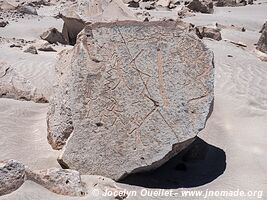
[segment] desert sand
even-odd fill
[[[257,56],[254,44],[259,40],[261,26],[267,19],[267,1],[261,0],[252,5],[237,7],[214,8],[214,14],[202,14],[198,13],[194,16],[182,20],[198,25],[204,25],[213,26],[217,23],[229,26],[221,31],[223,40],[217,41],[210,39],[203,39],[204,43],[215,53],[215,97],[214,110],[207,123],[205,129],[200,132],[199,138],[206,142],[205,145],[209,151],[204,161],[188,163],[186,171],[172,170],[179,161],[179,156],[160,168],[154,174],[136,175],[124,183],[116,183],[108,178],[90,175],[82,176],[82,180],[87,183],[88,193],[85,197],[70,197],[58,195],[47,190],[34,182],[27,181],[17,190],[10,194],[0,197],[1,200],[33,200],[104,199],[114,199],[114,197],[93,196],[94,189],[99,190],[101,195],[106,189],[115,190],[132,190],[137,191],[137,196],[128,196],[127,199],[177,199],[177,197],[142,197],[140,193],[144,187],[150,190],[155,190],[170,184],[169,190],[179,192],[185,189],[206,191],[207,190],[224,190],[263,191],[255,196],[235,197],[233,199],[267,199],[267,136],[267,62],[261,61]],[[0,99],[0,160],[9,159],[17,159],[33,169],[43,169],[60,166],[56,160],[59,153],[51,148],[46,139],[47,134],[46,127],[46,115],[48,105],[9,99]],[[25,53],[19,48],[9,48],[11,44],[16,43],[18,38],[38,44],[42,42],[38,36],[50,27],[56,27],[60,31],[63,25],[63,20],[50,17],[55,11],[55,6],[39,8],[40,15],[12,21],[6,28],[0,28],[0,62],[8,63],[13,67],[46,95],[50,97],[55,77],[54,66],[57,60],[57,54],[60,50],[73,47],[60,45],[55,47],[58,52],[39,52],[35,55]],[[153,11],[156,17],[164,18],[169,16],[174,19],[177,13],[173,11]],[[240,47],[228,41],[242,42],[248,47]],[[232,199],[227,197],[210,197],[207,199]],[[184,199],[201,199],[204,197],[187,197]],[[243,27],[247,30],[243,33],[237,27]],[[210,178],[211,173],[215,176]]]

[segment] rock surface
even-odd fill
[[[24,77],[20,76],[16,71],[16,70],[4,63],[0,63],[0,97],[11,98],[19,100],[30,100],[35,102],[42,103],[48,102],[48,100],[42,94],[38,92],[36,88],[32,86],[31,82],[27,81]]]
[[[8,194],[14,191],[20,187],[24,182],[25,178],[25,166],[19,162],[14,160],[6,160],[4,161],[0,161],[0,196],[3,195]]]
[[[85,194],[85,189],[81,180],[81,178],[79,172],[72,170],[64,169],[53,168],[49,169],[36,171],[32,171],[28,169],[26,171],[27,180],[30,180],[36,182],[36,183],[41,185],[47,189],[55,193],[63,195],[76,196],[84,196]]]
[[[63,44],[67,44],[67,43],[62,33],[60,32],[55,28],[50,28],[49,30],[45,32],[40,36],[41,38],[42,39],[47,41],[52,44],[55,43],[55,44],[59,43]]]
[[[186,6],[190,9],[197,12],[206,13],[213,13],[214,9],[213,11],[213,2],[209,0],[193,0]]]
[[[257,44],[257,49],[262,52],[265,53],[267,53],[267,23],[266,21],[262,28],[260,32],[261,34],[260,38]]]
[[[93,174],[105,176],[117,180],[132,172],[136,172],[150,169],[160,166],[176,153],[180,151],[190,143],[200,130],[204,128],[208,116],[211,111],[213,99],[213,78],[214,74],[213,55],[195,35],[187,32],[188,26],[181,22],[127,22],[102,23],[86,26],[84,32],[80,35],[78,43],[72,51],[63,52],[57,69],[59,78],[48,116],[49,141],[54,148],[61,149],[68,137],[68,141],[59,160],[61,165],[77,170],[84,174]]]

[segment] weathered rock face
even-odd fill
[[[63,34],[59,32],[56,28],[50,28],[49,30],[45,32],[40,36],[41,38],[42,39],[47,41],[52,44],[55,43],[67,44],[66,40],[64,39]]]
[[[38,91],[32,84],[23,77],[18,74],[15,69],[14,69],[10,66],[4,63],[0,63],[0,97],[11,98],[19,100],[30,100],[39,103],[43,103],[48,102],[47,98],[43,96],[43,94]]]
[[[79,38],[78,42],[72,51],[63,52],[57,69],[59,78],[54,97],[51,102],[48,115],[49,141],[54,148],[60,149],[69,138],[58,161],[64,166],[78,170],[84,174],[93,174],[106,176],[117,180],[123,177],[128,173],[151,169],[160,166],[175,154],[191,143],[199,131],[204,128],[206,120],[212,108],[213,96],[213,78],[214,74],[213,55],[195,35],[187,32],[188,26],[181,22],[132,22],[127,21],[114,23],[99,23],[87,26]]]
[[[44,170],[36,171],[32,171],[28,169],[27,169],[26,173],[27,179],[35,182],[41,185],[51,191],[55,193],[63,195],[76,196],[81,196],[85,195],[85,189],[83,186],[79,172],[72,170],[53,168]]]
[[[202,38],[207,37],[205,38],[210,38],[218,41],[221,40],[222,40],[221,33],[220,34],[220,29],[216,28],[207,27],[199,26],[197,27],[196,28],[196,33],[198,36],[198,37],[202,39]]]
[[[266,21],[262,28],[260,32],[261,32],[261,36],[257,44],[257,49],[261,51],[262,52],[267,53],[267,23]]]
[[[3,161],[0,161],[0,196],[3,195],[10,193],[14,191],[20,187],[24,182],[25,178],[25,166],[17,161],[13,160],[7,160]]]
[[[190,9],[197,12],[206,13],[213,13],[214,9],[213,11],[213,2],[209,0],[193,0],[186,6]]]

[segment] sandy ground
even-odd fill
[[[202,143],[208,150],[205,160],[185,163],[188,171],[174,171],[175,166],[181,162],[180,158],[173,159],[154,173],[132,177],[128,182],[137,186],[113,182],[106,178],[94,176],[82,176],[83,181],[87,183],[88,195],[84,197],[68,197],[55,194],[28,180],[21,188],[11,194],[0,197],[0,200],[37,200],[102,199],[116,199],[112,197],[106,197],[100,196],[106,188],[116,190],[137,191],[137,196],[128,196],[127,199],[180,199],[176,196],[142,197],[140,193],[144,186],[152,188],[170,185],[169,190],[178,193],[185,189],[205,191],[220,190],[232,191],[241,190],[245,192],[252,191],[263,191],[263,198],[260,192],[254,196],[238,197],[210,197],[207,199],[256,199],[260,197],[267,200],[267,136],[267,62],[259,61],[254,51],[254,45],[259,37],[258,31],[267,19],[267,4],[262,0],[263,4],[234,8],[216,8],[214,14],[210,15],[199,14],[184,20],[199,25],[213,25],[217,23],[239,27],[245,27],[247,31],[243,32],[229,28],[222,30],[222,38],[248,44],[247,48],[238,47],[226,41],[204,40],[208,47],[213,50],[215,57],[216,74],[215,79],[215,101],[214,110],[205,128],[198,136],[203,139]],[[34,169],[58,167],[56,160],[58,152],[53,151],[46,141],[46,120],[47,104],[37,104],[30,102],[24,102],[7,99],[0,99],[0,159],[16,158]],[[0,44],[0,60],[7,62],[13,66],[38,87],[48,94],[54,82],[54,67],[57,57],[57,53],[41,53],[37,55],[26,54],[18,49],[10,49],[7,44]],[[62,22],[47,16],[48,21],[40,19],[39,24],[34,22],[39,19],[30,19],[33,21],[27,21],[21,34],[16,31],[23,25],[21,20],[4,29],[0,29],[0,35],[9,38],[16,37],[31,40],[37,40],[44,27],[55,26],[60,29]],[[198,200],[204,197],[191,196],[183,198]],[[98,196],[93,196],[94,189],[101,192]]]

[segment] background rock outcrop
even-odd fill
[[[50,109],[48,114],[49,140],[53,148],[60,149],[67,140],[59,160],[60,164],[65,167],[78,170],[83,174],[92,174],[105,176],[117,180],[130,173],[154,168],[161,165],[193,141],[198,132],[204,128],[207,118],[211,111],[213,99],[213,78],[214,74],[213,55],[195,35],[188,32],[188,24],[173,21],[157,22],[132,22],[126,21],[114,23],[98,23],[86,26],[73,50],[63,52],[57,69],[58,77],[58,83],[55,89],[55,95],[50,104]]]
[[[262,52],[267,53],[267,22],[265,22],[265,23],[260,31],[261,35],[257,44],[257,49],[261,51]]]
[[[37,90],[37,88],[32,85],[30,81],[27,80],[17,72],[14,68],[10,66],[5,63],[0,63],[0,97],[10,98],[14,99],[21,100],[33,101],[39,103],[47,103],[49,99],[45,97],[42,93]]]

